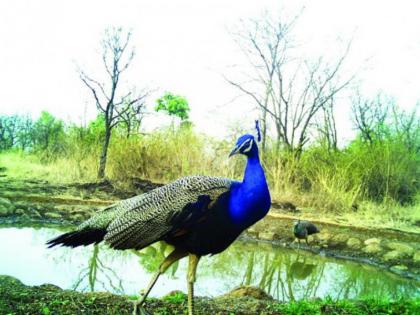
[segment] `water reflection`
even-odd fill
[[[322,257],[299,251],[288,250],[263,244],[237,242],[226,251],[219,255],[203,258],[199,265],[196,289],[197,295],[215,296],[225,293],[241,284],[259,286],[275,298],[283,301],[330,296],[335,299],[366,297],[377,297],[420,296],[419,282],[402,278],[370,266]],[[54,229],[4,228],[0,230],[0,239],[13,239],[13,242],[0,242],[0,273],[15,276],[27,284],[38,285],[46,282],[56,284],[63,288],[71,288],[83,291],[108,291],[120,294],[135,294],[146,285],[151,275],[171,249],[164,243],[158,243],[140,251],[113,251],[104,246],[92,246],[74,249],[62,248],[47,250],[44,245],[46,240],[60,233]],[[152,292],[152,296],[161,296],[175,289],[186,291],[186,260],[181,261],[172,266],[160,280]],[[28,264],[33,267],[27,269]]]

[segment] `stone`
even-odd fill
[[[235,297],[233,298],[242,297],[252,297],[259,300],[272,300],[273,298],[263,290],[257,287],[249,286],[241,286],[234,289],[226,294],[221,296],[222,297],[230,297],[228,298]]]
[[[44,218],[45,217],[49,219],[62,219],[62,217],[59,213],[53,212],[47,212],[44,214]]]
[[[418,250],[414,253],[413,257],[413,261],[416,263],[420,263],[420,251]]]
[[[322,243],[324,243],[329,242],[327,241],[331,239],[331,234],[324,232],[322,234],[322,232],[318,234],[317,235],[318,240]]]
[[[356,238],[353,237],[348,239],[346,244],[348,245],[346,246],[352,249],[360,249],[362,245],[362,242],[357,238]]]
[[[365,246],[366,245],[377,244],[379,245],[381,241],[380,239],[376,238],[371,238],[364,241]]]
[[[267,240],[271,241],[277,239],[278,237],[278,235],[274,232],[259,232],[258,237],[259,239],[263,240]]]
[[[407,257],[407,254],[403,252],[401,252],[397,250],[393,250],[388,252],[383,256],[383,259],[386,261],[398,260]]]
[[[377,243],[372,243],[363,248],[363,252],[367,253],[368,254],[375,254],[381,252],[382,250],[381,246]]]
[[[85,217],[82,215],[78,213],[71,215],[70,218],[73,222],[74,221],[80,222],[85,220]]]
[[[348,241],[348,236],[345,234],[338,234],[334,235],[331,239],[332,242],[336,244],[340,244],[345,243]]]
[[[254,228],[256,227],[252,226],[246,230],[246,234],[252,237],[258,238],[258,231]]]
[[[398,242],[390,242],[386,244],[386,247],[393,250],[403,253],[407,256],[412,256],[414,252],[414,249],[409,245],[404,243]]]

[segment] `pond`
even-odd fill
[[[229,249],[219,255],[203,258],[200,262],[197,275],[196,296],[217,296],[223,294],[240,285],[251,285],[258,286],[280,301],[298,300],[298,299],[330,296],[334,299],[372,297],[420,297],[420,285],[418,281],[406,279],[368,265],[325,257],[298,250],[292,250],[263,243],[236,241]],[[64,289],[75,289],[81,291],[107,291],[119,294],[136,294],[147,285],[149,279],[163,258],[172,249],[163,243],[158,243],[140,251],[115,251],[103,246],[91,246],[72,249],[63,247],[47,249],[44,243],[64,231],[49,227],[2,227],[0,231],[0,273],[16,277],[27,285],[54,284]],[[174,265],[159,279],[150,296],[160,297],[174,290],[186,291],[186,280],[187,261],[184,259]]]

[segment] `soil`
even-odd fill
[[[244,290],[240,289],[215,299],[200,297],[194,297],[196,315],[242,315],[327,314],[418,314],[420,309],[420,299],[402,299],[398,301],[333,301],[329,299],[296,302],[285,304],[275,301],[265,294],[252,292],[259,289],[252,289],[248,287]],[[33,314],[50,315],[54,314],[67,315],[81,314],[98,315],[117,315],[132,314],[133,307],[130,301],[134,298],[102,292],[88,293],[82,293],[69,290],[65,290],[50,284],[45,284],[38,286],[27,286],[15,278],[8,276],[0,276],[0,314],[20,315]],[[181,292],[177,291],[169,294],[161,299],[147,299],[144,308],[150,314],[172,315],[187,313],[187,297]],[[238,292],[244,293],[240,296]]]

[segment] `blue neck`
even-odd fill
[[[245,169],[244,176],[242,184],[243,187],[247,187],[251,188],[255,186],[257,186],[263,182],[267,183],[266,182],[265,175],[261,165],[260,162],[258,155],[254,155],[256,156],[249,156],[247,159],[247,164]]]
[[[230,206],[230,212],[232,220],[238,225],[248,227],[266,215],[271,205],[271,201],[266,180],[265,175],[258,156],[258,151],[256,150],[255,154],[251,154],[247,156],[247,163],[242,183],[238,183],[237,187],[232,191]]]

